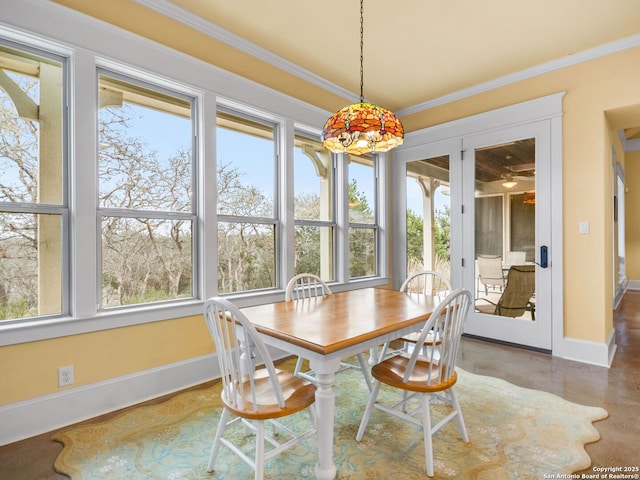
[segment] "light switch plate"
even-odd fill
[[[581,222],[580,223],[580,234],[588,234],[590,230],[590,226],[589,222],[585,221]]]

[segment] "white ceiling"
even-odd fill
[[[394,110],[406,109],[492,81],[552,62],[570,61],[595,48],[615,42],[615,50],[627,44],[640,45],[640,0],[407,0],[364,0],[364,96],[368,100]],[[358,0],[170,0],[133,0],[139,4],[207,32],[239,48],[326,87],[351,101],[359,97],[360,25]]]

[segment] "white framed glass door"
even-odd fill
[[[551,242],[551,152],[548,122],[541,122],[467,136],[462,139],[463,150],[461,194],[462,206],[459,216],[462,231],[461,254],[462,285],[475,295],[475,308],[464,326],[466,334],[547,350],[552,349],[551,298],[551,271],[549,257]]]
[[[453,288],[467,287],[476,296],[484,291],[484,283],[479,290],[476,263],[477,252],[501,257],[500,268],[506,277],[512,266],[527,265],[522,270],[534,270],[534,293],[529,300],[531,304],[520,317],[510,317],[499,312],[484,313],[478,310],[471,313],[464,330],[469,335],[550,351],[555,355],[562,355],[564,347],[563,315],[564,303],[563,295],[562,134],[562,92],[438,125],[416,132],[406,138],[404,145],[394,151],[390,165],[392,182],[391,209],[391,225],[393,233],[392,266],[393,288],[398,288],[407,275],[409,242],[407,224],[410,193],[408,183],[421,164],[428,164],[428,170],[421,173],[430,181],[448,182],[450,214],[450,279]],[[505,284],[494,289],[487,285],[487,296],[497,304]],[[546,247],[546,269],[541,254],[542,247]],[[510,180],[517,182],[510,189],[502,185]],[[518,151],[508,152],[517,147],[528,155]],[[440,160],[448,158],[448,166]]]

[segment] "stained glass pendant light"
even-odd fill
[[[385,152],[403,144],[404,129],[400,121],[394,113],[380,106],[364,101],[363,88],[363,6],[364,0],[360,0],[360,102],[344,107],[327,120],[324,126],[322,134],[323,146],[332,152],[360,155],[371,152]]]

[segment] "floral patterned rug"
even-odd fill
[[[459,369],[457,390],[470,440],[463,444],[455,421],[450,422],[434,436],[435,479],[541,479],[548,475],[569,474],[588,467],[591,461],[584,449],[585,444],[599,439],[599,433],[591,423],[609,416],[605,410],[571,403],[549,393],[521,388],[499,379],[472,374]],[[132,480],[153,479],[172,480],[183,479],[234,480],[253,479],[253,474],[245,463],[222,446],[214,473],[207,473],[206,466],[221,409],[218,384],[205,389],[183,392],[161,404],[134,408],[109,421],[70,428],[55,434],[53,439],[65,445],[55,464],[55,469],[75,480],[87,479]],[[415,427],[374,409],[362,442],[356,442],[355,437],[368,395],[360,372],[346,371],[338,374],[336,387],[337,399],[334,455],[338,480],[373,480],[426,478],[422,432]],[[313,479],[316,459],[316,439],[311,438],[266,464],[265,478],[283,480]],[[432,419],[434,425],[439,415],[446,414],[448,407],[435,403]],[[308,416],[297,414],[291,418],[296,425],[308,426]],[[248,451],[252,449],[252,436],[246,439]],[[383,389],[382,395],[388,397],[392,391]],[[244,433],[240,428],[236,435],[243,438]]]

